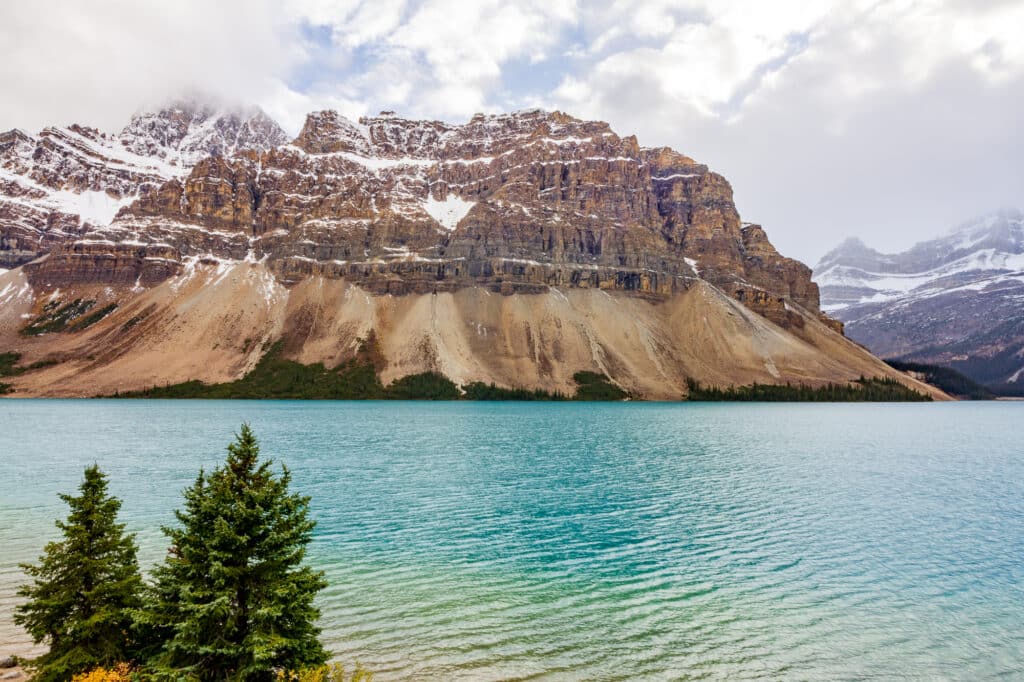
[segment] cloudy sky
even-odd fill
[[[294,133],[308,111],[332,107],[352,117],[388,109],[410,116],[462,122],[478,111],[495,112],[538,106],[609,121],[620,134],[636,134],[644,146],[669,145],[708,164],[731,180],[743,219],[763,224],[781,251],[811,263],[846,236],[855,235],[882,250],[902,249],[982,212],[1024,204],[1024,39],[1024,0],[659,1],[575,0],[369,0],[160,0],[37,1],[0,3],[0,129],[80,122],[116,131],[134,111],[186,91],[212,92],[228,100],[258,104]]]

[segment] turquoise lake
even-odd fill
[[[138,536],[143,564],[151,567],[166,549],[161,532],[199,468],[217,465],[240,422],[249,421],[265,454],[293,470],[295,489],[311,496],[318,527],[309,558],[331,582],[319,601],[326,645],[344,662],[361,661],[378,679],[500,680],[725,679],[1024,679],[1024,403],[862,404],[604,404],[1,400],[0,414],[0,656],[31,651],[30,641],[11,622],[20,562],[35,560],[66,510],[56,494],[76,488],[85,465],[96,462],[110,475],[112,492],[123,499],[122,518]]]

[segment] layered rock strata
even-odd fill
[[[33,369],[10,379],[19,395],[92,395],[189,380],[226,381],[242,377],[271,346],[300,362],[335,366],[353,359],[368,337],[379,343],[379,369],[384,382],[423,371],[438,371],[461,385],[471,381],[571,392],[576,371],[599,372],[635,398],[672,399],[685,395],[688,378],[718,386],[780,381],[813,385],[886,375],[927,391],[843,337],[841,325],[822,314],[808,267],[778,254],[759,225],[740,222],[728,181],[699,162],[668,148],[645,148],[601,123],[543,110],[475,117],[463,125],[410,120],[387,113],[353,122],[332,111],[313,113],[289,144],[263,116],[240,123],[173,109],[136,119],[116,139],[87,129],[71,130],[85,151],[68,163],[45,162],[38,139],[11,132],[0,155],[15,186],[3,196],[24,192],[30,177],[43,194],[24,200],[40,207],[56,192],[101,192],[117,199],[116,212],[89,220],[80,211],[25,231],[26,220],[0,222],[5,234],[33,234],[29,261],[0,277],[0,350],[20,353]]]
[[[819,295],[806,266],[778,255],[759,226],[741,224],[728,181],[701,164],[668,148],[641,148],[634,137],[620,137],[605,123],[580,120],[558,112],[535,111],[476,117],[462,126],[386,115],[352,122],[329,110],[310,115],[295,142],[267,150],[204,158],[187,176],[173,179],[123,210],[111,225],[98,227],[30,269],[32,280],[50,286],[89,280],[99,282],[156,281],[192,259],[265,261],[283,282],[297,282],[312,275],[347,279],[379,294],[429,293],[482,284],[500,292],[542,292],[551,286],[608,289],[664,296],[686,288],[699,277],[745,300],[789,301],[816,313]]]
[[[108,225],[120,209],[161,186],[169,180],[186,174],[199,161],[210,156],[229,156],[244,149],[266,149],[288,141],[280,127],[259,110],[224,111],[205,105],[182,103],[154,112],[137,114],[119,134],[111,135],[86,126],[49,127],[34,136],[17,129],[0,134],[0,268],[15,267],[65,245],[93,229]]]

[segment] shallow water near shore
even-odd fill
[[[0,422],[0,656],[30,651],[29,639],[10,622],[21,561],[34,561],[66,510],[56,495],[76,488],[84,466],[97,461],[110,476],[112,492],[123,499],[122,518],[138,536],[144,566],[158,562],[166,546],[158,527],[169,522],[200,467],[214,467],[241,421],[251,422],[266,455],[292,469],[295,488],[310,496],[318,525],[309,560],[327,573],[330,586],[320,597],[325,643],[343,661],[359,660],[381,679],[438,679],[921,678],[991,679],[1024,677],[1024,403],[846,404],[591,404],[232,401],[1,400]]]

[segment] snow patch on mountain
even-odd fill
[[[105,192],[95,191],[85,191],[78,193],[66,190],[61,190],[50,195],[48,199],[60,210],[66,213],[78,215],[83,223],[88,223],[98,226],[109,225],[119,210],[133,201],[136,197],[132,195],[119,198],[112,197]]]
[[[443,201],[428,197],[422,205],[425,211],[448,231],[454,231],[459,223],[477,203],[469,201],[450,193]]]

